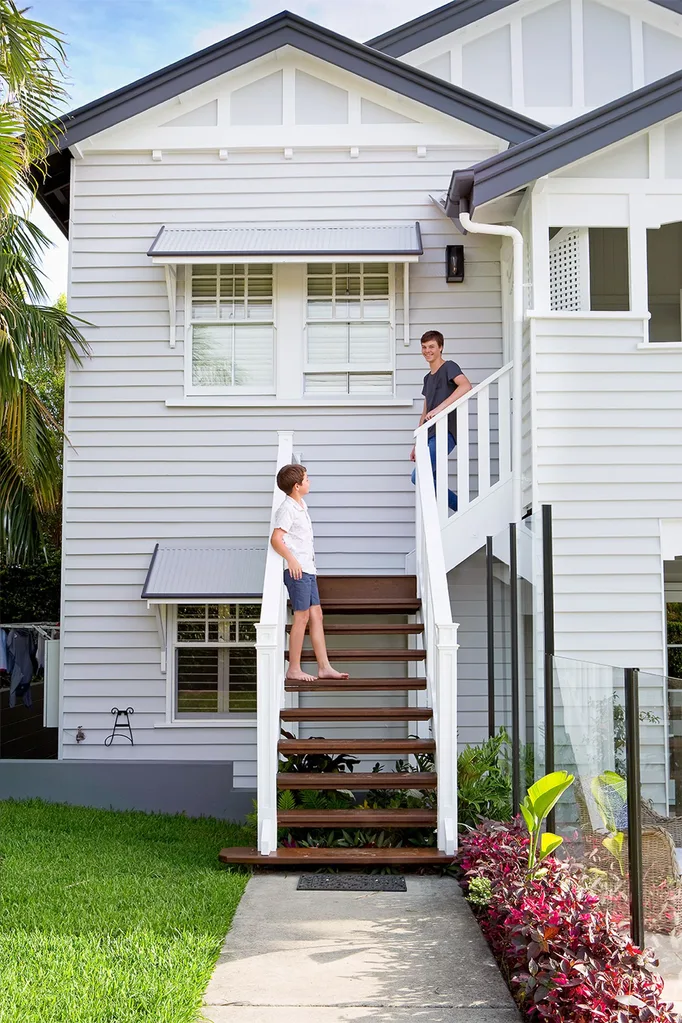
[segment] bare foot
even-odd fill
[[[306,673],[301,670],[290,670],[286,673],[286,680],[291,681],[295,681],[310,682],[316,680],[317,677]]]
[[[339,680],[348,679],[349,675],[348,673],[336,671],[333,667],[329,666],[329,668],[320,670],[319,669],[318,678],[323,679],[334,679]]]

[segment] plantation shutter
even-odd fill
[[[563,228],[550,241],[549,269],[550,285],[550,301],[552,311],[588,311],[590,306],[589,265],[589,233],[587,228]]]

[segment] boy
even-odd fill
[[[424,404],[419,426],[431,419],[473,388],[457,363],[443,360],[444,337],[440,331],[428,330],[421,338],[421,352],[429,366],[429,372],[425,375],[422,393],[424,397]],[[456,411],[448,415],[448,455],[456,446]],[[429,430],[428,443],[435,486],[436,480],[436,440],[435,427]],[[457,510],[457,495],[448,489],[448,505],[453,512]],[[410,460],[415,461],[415,447],[410,454]],[[416,482],[416,469],[412,474],[412,484]]]
[[[272,547],[287,563],[283,578],[289,594],[294,617],[289,642],[289,666],[286,678],[293,681],[312,681],[317,677],[324,679],[347,679],[349,674],[336,671],[329,662],[324,634],[322,610],[317,586],[312,523],[303,497],[309,493],[310,484],[305,467],[291,463],[281,468],[277,476],[277,485],[287,496],[277,511],[271,541]],[[310,636],[318,667],[318,676],[309,675],[301,670],[301,658],[304,636],[309,622]]]

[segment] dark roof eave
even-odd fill
[[[68,147],[184,92],[288,44],[341,68],[510,142],[518,143],[545,132],[545,126],[370,48],[285,11],[263,22],[64,115],[59,122],[63,130],[58,153],[52,153],[49,167],[63,177],[69,162]],[[47,199],[47,179],[38,190],[38,198],[63,231],[68,234],[68,202]]]
[[[462,198],[468,203],[470,214],[479,206],[525,187],[537,179],[585,158],[682,112],[682,70],[572,121],[560,126],[463,171],[453,173],[447,200],[452,216]]]
[[[532,137],[547,129],[542,124],[394,59],[390,56],[349,39],[290,13],[284,12],[257,25],[71,112],[61,119],[65,130],[60,149],[68,146],[209,80],[243,65],[285,45],[301,48],[312,55],[377,83],[514,143]]]

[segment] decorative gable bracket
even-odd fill
[[[166,263],[164,267],[166,287],[169,307],[169,344],[171,348],[175,348],[176,344],[176,320],[177,298],[177,265]]]

